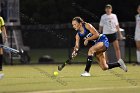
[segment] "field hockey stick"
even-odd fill
[[[25,51],[22,50],[20,51],[13,48],[11,48],[7,46],[0,44],[1,49],[2,48],[7,52],[11,52],[17,54],[23,53]]]
[[[71,56],[69,59],[65,61],[62,65],[58,66],[58,70],[60,71],[67,65],[65,64],[70,64],[73,58]]]
[[[64,68],[66,64],[71,64],[71,62],[74,58],[74,56],[75,58],[78,52],[78,49],[77,48],[75,49],[74,50],[70,58],[63,63],[62,65],[58,66],[58,70],[60,71]]]
[[[62,64],[63,65],[58,66],[58,70],[61,71],[67,64],[71,64],[71,62],[74,58],[74,56],[71,57]],[[87,57],[87,53],[86,55],[85,53],[81,51],[77,51],[76,53],[78,53],[82,55]]]

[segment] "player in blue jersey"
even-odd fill
[[[80,75],[83,76],[91,76],[89,72],[92,62],[93,57],[95,56],[97,59],[99,64],[102,69],[102,70],[106,70],[111,69],[116,67],[120,67],[121,68],[126,72],[127,72],[127,68],[123,60],[120,59],[118,62],[107,63],[105,57],[105,52],[109,46],[109,42],[107,37],[103,34],[98,33],[97,31],[90,23],[84,22],[82,18],[80,17],[74,17],[72,21],[72,25],[73,27],[77,32],[76,36],[74,37],[76,38],[75,45],[74,49],[72,53],[72,57],[76,57],[78,51],[80,46],[80,42],[82,41],[86,47],[88,45],[92,46],[90,47],[88,52],[87,61],[84,73]]]

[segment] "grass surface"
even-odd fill
[[[67,66],[60,72],[58,77],[54,77],[53,74],[54,71],[57,71],[57,65],[23,65],[17,66],[19,65],[11,66],[5,66],[3,72],[0,72],[5,74],[4,78],[0,80],[0,93],[22,93],[26,92],[31,93],[139,93],[140,91],[140,66],[135,65],[137,66],[128,65],[128,67],[129,71],[127,73],[123,72],[120,68],[116,68],[111,70],[106,71],[102,71],[99,67],[99,66],[95,64],[96,65],[92,65],[91,72],[92,77],[80,77],[80,75],[83,71],[85,65],[69,65]]]

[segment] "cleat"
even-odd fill
[[[87,77],[91,76],[90,73],[85,71],[85,72],[81,74],[82,75],[80,76]]]
[[[128,71],[126,66],[123,60],[121,59],[119,59],[118,62],[120,64],[120,68],[124,70],[126,73]]]

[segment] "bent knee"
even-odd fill
[[[101,67],[103,71],[108,70],[108,66],[106,65],[102,65]]]
[[[93,55],[95,52],[95,50],[93,49],[89,49],[88,53],[89,55]]]

